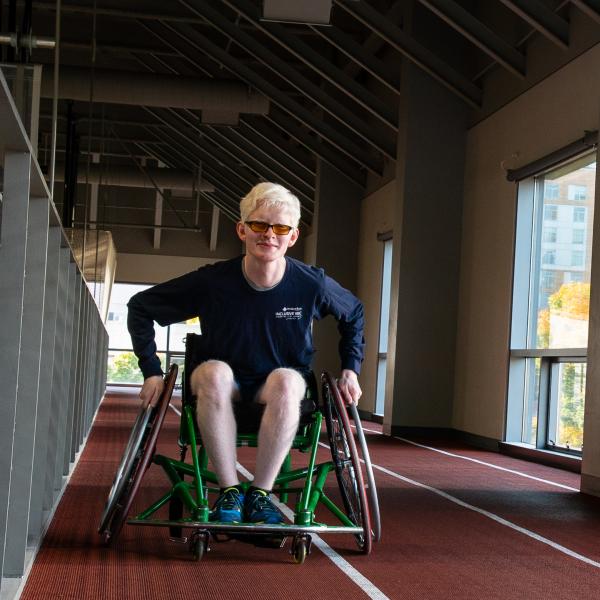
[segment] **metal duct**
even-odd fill
[[[145,173],[135,167],[111,165],[107,172],[105,166],[98,164],[90,164],[87,179],[87,183],[109,185],[123,187],[132,187],[154,189],[154,184],[159,188],[193,191],[214,192],[214,186],[206,181],[202,181],[194,187],[194,176],[188,171],[175,169],[145,168]],[[59,181],[64,181],[64,164],[57,164],[55,179]],[[77,179],[77,183],[86,183],[86,169],[80,167]]]
[[[247,113],[267,115],[269,108],[269,100],[239,81],[206,79],[148,73],[95,69],[94,73],[93,100],[97,102],[158,107],[184,108],[198,110],[218,111],[222,113]],[[61,67],[60,72],[59,95],[60,99],[69,99],[88,102],[90,98],[90,69],[78,67]],[[49,98],[53,97],[53,71],[51,67],[44,69],[41,90],[42,97]]]

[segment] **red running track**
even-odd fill
[[[134,393],[109,393],[102,404],[87,443],[55,515],[21,597],[25,600],[53,598],[86,599],[245,599],[249,598],[292,599],[382,598],[431,600],[469,599],[586,600],[600,597],[600,500],[577,493],[579,475],[448,442],[418,442],[430,448],[367,432],[382,511],[383,538],[368,557],[357,552],[352,536],[324,536],[324,541],[333,549],[335,562],[316,547],[303,565],[294,565],[287,548],[279,550],[262,549],[238,542],[212,543],[212,550],[199,564],[193,561],[186,547],[169,542],[166,529],[126,526],[114,546],[105,548],[97,532],[98,521],[139,404]],[[150,467],[133,509],[146,505],[167,490],[166,479],[158,467]],[[178,416],[169,410],[159,441],[159,453],[177,456]],[[240,449],[240,463],[252,472],[254,449]]]

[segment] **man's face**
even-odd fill
[[[294,228],[288,233],[284,235],[276,235],[271,227],[264,233],[253,232],[248,225],[240,222],[237,225],[237,233],[241,240],[246,243],[246,250],[247,254],[261,261],[269,262],[277,260],[285,255],[287,249],[295,244],[299,234],[298,230]],[[286,209],[275,207],[260,206],[248,216],[247,221],[258,221],[270,224],[280,224],[292,226],[294,221]]]

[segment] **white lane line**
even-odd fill
[[[564,489],[570,491],[578,492],[581,491],[577,488],[534,476],[512,469],[507,468],[480,460],[454,453],[446,451],[433,447],[425,445],[397,436],[393,436],[393,438],[406,443],[451,457],[457,458],[475,463],[522,477]],[[363,430],[372,433],[382,435],[382,433],[376,430],[366,429],[363,426]]]
[[[373,600],[389,600],[391,599],[387,596],[368,579],[328,545],[321,537],[315,534],[311,534],[313,544],[319,548],[335,565]],[[275,499],[275,502],[288,519],[293,522],[294,518],[294,513],[288,506]],[[236,467],[240,473],[249,480],[253,480],[253,475],[238,462]]]
[[[169,407],[179,416],[183,415],[182,414],[181,411],[180,411],[171,403],[169,403]]]
[[[419,447],[443,454],[448,456],[453,457],[483,465],[498,470],[503,471],[539,482],[571,491],[578,492],[581,490],[570,486],[534,476],[518,471],[469,457],[464,456],[421,444],[401,437],[394,436],[394,439]]]
[[[557,550],[562,553],[595,567],[600,569],[600,563],[593,560],[553,541],[507,520],[495,514],[465,502],[441,490],[403,476],[383,467],[373,464],[373,468],[381,471],[393,477],[436,494],[460,506],[478,513],[500,524],[547,545]]]

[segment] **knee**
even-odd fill
[[[306,392],[306,383],[303,377],[297,371],[287,368],[278,368],[271,373],[267,379],[265,387],[268,397],[264,399],[269,403],[276,402],[286,407],[299,408],[301,402]]]
[[[197,403],[215,400],[219,398],[231,398],[235,385],[234,376],[232,370],[228,364],[224,362],[216,360],[210,360],[202,363],[194,369],[191,376],[190,383],[193,394],[197,397]]]

